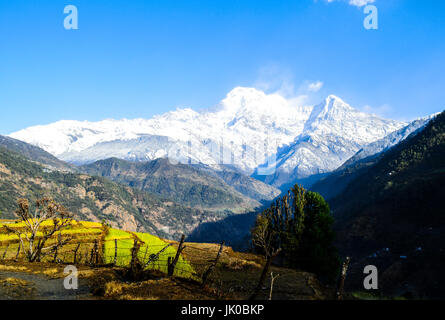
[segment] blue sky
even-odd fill
[[[377,113],[386,117],[405,120],[445,110],[445,1],[427,0],[375,0],[374,4],[379,10],[379,30],[366,30],[363,26],[363,7],[350,4],[348,0],[310,0],[268,1],[254,0],[160,1],[76,0],[0,1],[0,134],[6,134],[35,124],[44,124],[63,119],[90,120],[148,117],[184,106],[199,109],[215,105],[235,86],[253,86],[271,92],[279,91],[288,97],[308,96],[304,103],[316,103],[329,94],[335,94],[357,108]],[[64,30],[64,7],[69,4],[77,6],[79,13],[79,30]]]

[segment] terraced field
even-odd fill
[[[134,245],[136,244],[138,260],[148,269],[167,273],[169,257],[174,258],[178,249],[172,243],[147,233],[129,232],[112,228],[96,222],[73,221],[70,225],[55,235],[49,240],[48,245],[53,244],[60,238],[65,239],[70,238],[69,242],[61,248],[59,252],[46,255],[42,260],[48,262],[57,261],[65,263],[74,263],[87,264],[92,261],[92,251],[97,245],[101,264],[112,265],[120,267],[130,267]],[[19,252],[19,237],[14,233],[8,232],[6,225],[11,229],[25,231],[26,223],[10,220],[0,220],[0,260],[24,259],[23,252]],[[197,279],[196,272],[189,262],[180,256],[175,269],[174,275],[179,277]],[[37,237],[42,237],[44,230],[52,227],[52,221],[47,221],[42,224],[42,231],[37,233]],[[167,248],[162,253],[158,254],[163,248]]]
[[[115,254],[116,256],[116,265],[124,267],[131,263],[132,253],[135,241],[140,245],[137,253],[138,260],[145,264],[150,260],[152,261],[145,267],[148,269],[157,270],[167,274],[167,262],[169,257],[174,258],[177,250],[174,246],[167,246],[169,243],[157,237],[147,233],[128,232],[110,228],[104,240],[104,251],[105,263],[114,264]],[[190,263],[180,256],[173,275],[185,278],[196,278],[196,274]],[[165,246],[166,248],[155,260],[154,258]],[[117,253],[116,251],[117,244]]]

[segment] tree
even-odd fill
[[[335,238],[335,234],[332,227],[334,220],[331,214],[329,206],[320,194],[310,191],[306,193],[304,228],[300,236],[298,246],[290,248],[286,253],[286,258],[290,267],[294,267],[313,272],[330,282],[334,281],[340,266],[340,260],[338,256],[337,251],[333,244]]]
[[[252,231],[252,243],[257,249],[261,250],[265,257],[266,261],[261,274],[260,278],[256,287],[250,299],[253,300],[257,297],[263,285],[273,260],[281,251],[281,244],[279,234],[275,228],[273,228],[272,209],[267,209],[261,214],[257,217],[255,225]]]
[[[21,246],[29,262],[38,261],[51,250],[55,250],[68,242],[70,238],[61,239],[60,235],[60,231],[72,224],[71,215],[63,206],[48,198],[45,198],[35,201],[35,206],[31,209],[27,199],[18,199],[18,208],[15,212],[26,227],[22,228],[12,228],[6,225],[5,227],[9,233],[15,233],[19,238],[19,246]],[[52,245],[46,246],[47,241],[59,231],[59,241]]]
[[[255,247],[265,253],[267,262],[267,253],[264,249],[265,243],[258,243],[258,234],[274,234],[273,247],[282,249],[284,264],[290,267],[303,269],[317,274],[330,281],[334,280],[340,264],[336,249],[333,245],[334,235],[332,228],[333,220],[328,205],[321,195],[307,190],[300,186],[296,185],[284,196],[276,200],[269,208],[259,215],[255,226],[252,232],[252,240]]]

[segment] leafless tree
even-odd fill
[[[29,262],[39,261],[44,256],[48,254],[52,250],[56,250],[72,239],[66,237],[63,241],[59,235],[59,240],[54,244],[46,246],[48,240],[54,235],[70,225],[72,221],[71,215],[64,207],[53,200],[48,198],[36,200],[34,208],[31,208],[27,199],[18,199],[18,208],[15,212],[24,224],[24,228],[14,228],[4,225],[8,232],[16,234],[19,238],[19,246],[21,246]],[[52,221],[43,226],[42,223]]]
[[[253,245],[263,251],[266,261],[264,266],[258,283],[250,299],[253,300],[258,296],[259,292],[264,284],[267,275],[273,260],[282,250],[280,244],[279,235],[276,230],[272,227],[271,210],[267,209],[262,214],[257,217],[256,223],[254,228],[252,231],[252,241]]]

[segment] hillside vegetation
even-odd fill
[[[80,167],[82,171],[90,175],[100,176],[109,178],[114,181],[125,184],[143,191],[147,191],[151,193],[187,206],[209,209],[224,209],[237,211],[258,206],[258,202],[245,196],[227,184],[222,179],[215,175],[210,174],[205,171],[188,165],[180,164],[173,164],[167,159],[163,158],[147,162],[132,162],[115,158],[111,158]]]
[[[17,199],[24,198],[32,200],[46,196],[52,198],[67,208],[78,219],[94,221],[106,220],[114,227],[143,232],[149,232],[160,236],[177,238],[182,234],[188,234],[202,222],[218,220],[225,217],[227,213],[195,209],[180,205],[170,200],[165,200],[147,192],[143,192],[127,186],[121,185],[101,177],[93,177],[83,174],[54,171],[28,159],[13,151],[0,147],[0,210],[4,218],[13,218]]]
[[[77,171],[76,167],[60,160],[49,153],[40,148],[13,138],[7,137],[0,135],[0,146],[12,151],[14,151],[21,154],[27,158],[43,165],[48,169],[57,170],[68,172],[75,172]]]
[[[342,253],[353,256],[358,264],[357,275],[362,272],[364,264],[379,264],[379,270],[382,277],[382,289],[392,294],[407,294],[419,297],[443,297],[443,288],[445,281],[443,274],[443,266],[445,262],[445,216],[442,199],[445,192],[445,113],[441,113],[434,119],[418,134],[410,137],[381,155],[375,163],[364,166],[353,172],[352,176],[347,174],[336,177],[338,184],[346,185],[344,191],[329,201],[336,219],[335,228],[338,234],[337,243]],[[360,286],[358,275],[355,286]]]
[[[134,233],[112,228],[97,222],[75,221],[63,231],[62,240],[70,236],[70,241],[56,252],[46,256],[41,261],[32,263],[26,262],[22,252],[17,256],[18,240],[6,233],[5,224],[12,228],[24,228],[24,223],[13,220],[0,220],[0,297],[10,298],[11,294],[14,299],[35,299],[37,294],[29,281],[23,282],[21,274],[28,273],[45,276],[45,280],[65,277],[63,270],[66,264],[76,264],[83,290],[82,299],[200,299],[245,299],[249,297],[258,279],[263,259],[258,255],[236,252],[229,247],[223,247],[217,264],[210,274],[205,286],[201,283],[203,275],[214,261],[221,247],[217,244],[195,243],[185,242],[185,248],[180,256],[172,278],[167,276],[167,260],[176,256],[178,242],[160,238],[147,233]],[[272,271],[281,276],[274,282],[273,299],[329,299],[334,293],[321,285],[313,274],[284,268],[272,267]],[[131,256],[137,242],[137,259],[142,262],[154,261],[145,267],[145,274],[137,281],[125,277],[131,264]],[[258,298],[268,299],[270,291],[270,283],[266,283]],[[49,228],[52,222],[48,221],[41,227]],[[10,278],[2,279],[3,272],[8,274]],[[56,242],[60,238],[56,235],[51,241]],[[171,245],[160,254],[159,253],[166,245]],[[89,287],[90,296],[85,290],[85,286]]]

